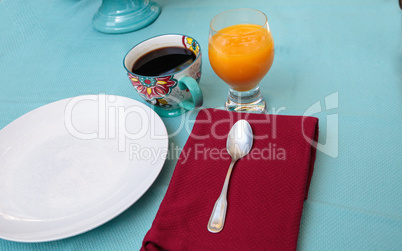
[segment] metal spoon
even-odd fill
[[[222,191],[214,206],[213,210],[208,223],[208,230],[213,233],[219,233],[223,228],[225,220],[227,207],[227,192],[230,178],[233,167],[237,160],[247,155],[250,151],[252,147],[253,141],[253,133],[250,124],[245,120],[238,120],[233,126],[230,131],[228,135],[227,142],[227,150],[232,159],[229,169],[226,176]]]

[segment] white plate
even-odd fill
[[[87,95],[58,101],[44,106],[30,112],[15,120],[0,131],[0,238],[23,242],[37,242],[61,239],[79,234],[94,228],[108,221],[121,213],[140,198],[152,184],[160,172],[167,156],[168,142],[167,131],[161,119],[152,109],[137,101],[124,97],[108,95]]]

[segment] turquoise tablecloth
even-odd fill
[[[205,95],[204,107],[222,107],[228,87],[212,72],[206,51],[210,20],[217,14],[230,8],[247,7],[259,9],[267,14],[276,47],[273,67],[261,84],[262,92],[269,104],[269,113],[302,115],[311,112],[320,119],[320,150],[317,155],[314,174],[302,218],[298,248],[304,250],[396,250],[402,248],[402,37],[402,14],[397,1],[354,0],[326,1],[254,0],[247,1],[233,0],[156,0],[163,9],[159,18],[147,28],[127,34],[107,35],[94,30],[90,21],[102,2],[86,0],[62,0],[44,1],[0,0],[0,128],[33,109],[54,101],[78,95],[103,93],[121,95],[142,101],[130,85],[122,65],[123,56],[135,44],[149,37],[164,33],[178,33],[191,35],[199,41],[204,52],[201,88]],[[108,223],[84,234],[54,242],[27,244],[0,240],[0,250],[66,249],[71,250],[138,250],[145,234],[150,227],[170,180],[177,158],[172,156],[166,163],[156,182],[142,198],[126,211]],[[173,147],[183,147],[190,130],[182,130],[169,141]],[[184,117],[163,119],[170,134],[174,133]],[[191,113],[187,119],[194,119],[197,113]]]

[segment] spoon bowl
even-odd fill
[[[237,160],[247,155],[250,151],[252,147],[253,141],[253,133],[250,124],[245,120],[238,120],[233,126],[230,131],[228,135],[226,147],[229,154],[233,159]]]

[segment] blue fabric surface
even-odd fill
[[[124,55],[134,45],[157,34],[174,33],[186,34],[196,38],[203,49],[203,74],[201,78],[201,87],[204,94],[204,107],[222,107],[229,88],[214,74],[208,61],[207,46],[210,20],[218,13],[232,8],[247,7],[259,9],[267,14],[275,43],[275,57],[273,66],[260,85],[272,113],[302,115],[311,110],[320,120],[320,143],[324,147],[318,152],[308,199],[305,203],[299,238],[298,250],[396,250],[402,247],[402,16],[397,1],[354,0],[329,1],[252,0],[248,1],[232,0],[177,0],[173,1],[157,0],[162,8],[161,16],[152,24],[141,30],[127,34],[109,35],[96,32],[91,25],[92,18],[102,1],[64,0],[44,1],[0,0],[0,128],[33,109],[54,101],[78,95],[103,93],[119,95],[143,101],[135,92],[127,78],[122,62]],[[150,227],[167,188],[177,160],[177,156],[170,156],[157,180],[144,196],[125,212],[104,225],[86,233],[59,241],[29,244],[0,240],[0,250],[31,250],[44,249],[65,250],[139,250],[144,235]],[[171,147],[184,147],[197,112],[192,112],[180,117],[163,119],[170,134],[174,136],[170,140]],[[187,122],[183,129],[179,130],[181,122]]]

